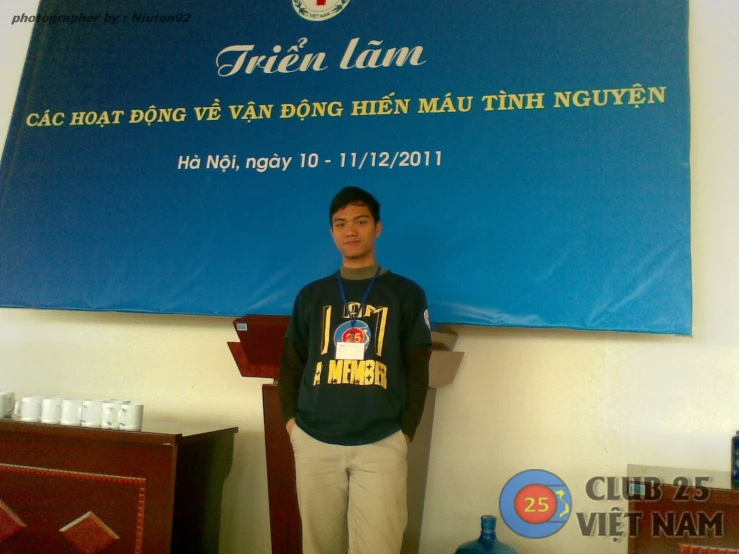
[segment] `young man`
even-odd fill
[[[303,554],[360,554],[399,554],[407,521],[407,448],[419,424],[427,392],[430,332],[425,292],[416,284],[377,265],[374,243],[381,233],[380,205],[372,195],[356,187],[345,187],[334,197],[329,210],[331,233],[344,262],[339,272],[303,287],[297,298],[285,339],[278,387],[282,411],[295,455],[297,489],[303,531]]]

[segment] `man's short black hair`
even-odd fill
[[[380,203],[368,192],[358,187],[349,186],[340,190],[335,196],[331,202],[329,210],[329,216],[330,226],[333,222],[332,219],[334,214],[340,210],[351,204],[358,205],[366,205],[376,223],[380,221]]]

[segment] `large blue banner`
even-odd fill
[[[329,235],[328,202],[340,187],[351,184],[367,188],[382,201],[384,228],[377,252],[382,265],[418,281],[427,291],[432,319],[445,323],[691,333],[691,296],[687,0],[475,0],[457,3],[441,0],[223,0],[211,5],[185,1],[45,0],[35,12],[14,15],[12,24],[35,26],[0,169],[0,306],[200,314],[289,313],[299,287],[334,270],[340,261]]]

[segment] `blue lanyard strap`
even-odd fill
[[[350,311],[351,327],[354,328],[357,318],[363,313],[367,300],[375,282],[381,271],[381,267],[379,265],[375,274],[369,284],[361,301],[359,309],[354,315]],[[341,292],[342,300],[346,309],[348,310],[348,301],[340,270],[338,274],[339,287]]]

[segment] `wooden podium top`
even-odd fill
[[[280,360],[282,353],[284,337],[290,320],[289,316],[255,315],[247,315],[232,322],[241,342],[229,342],[228,344],[242,377],[260,377],[277,379],[279,375]]]
[[[159,420],[144,421],[141,432],[63,425],[21,422],[7,418],[0,420],[0,434],[5,432],[44,435],[51,435],[70,438],[87,438],[97,440],[121,442],[159,444],[182,444],[202,440],[216,434],[225,433],[238,433],[238,427],[230,427],[190,422]]]
[[[241,342],[227,342],[239,370],[242,376],[278,379],[284,338],[289,322],[289,316],[264,315],[247,315],[232,322]],[[463,352],[453,351],[457,336],[452,330],[444,326],[432,327],[431,336],[432,340],[429,373],[429,388],[436,388],[452,383],[463,357]]]

